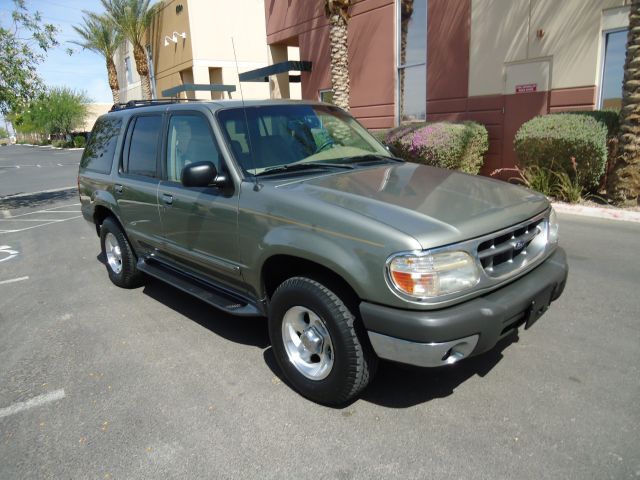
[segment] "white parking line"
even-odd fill
[[[0,285],[3,285],[27,280],[30,278],[27,276],[23,276],[25,277],[19,277],[17,278],[0,281]]]
[[[55,401],[65,398],[65,393],[63,388],[55,391],[34,397],[24,402],[19,402],[7,407],[0,409],[0,418],[8,416],[33,408]]]
[[[0,230],[0,234],[7,233],[16,233],[21,232],[32,229],[37,228],[56,223],[59,223],[79,218],[83,217],[81,216],[83,215],[79,215],[77,216],[76,216],[64,219],[55,220],[47,221],[47,223],[45,223],[24,228],[20,229],[6,230]]]
[[[39,213],[54,213],[59,211],[58,208],[64,208],[82,205],[79,203],[75,203],[73,204],[69,204],[56,207],[50,209],[40,210],[32,212],[25,213],[12,216],[11,218],[16,218],[28,215],[31,215]],[[69,213],[78,213],[78,211],[74,211],[72,212],[66,212]]]
[[[3,218],[11,218],[11,213],[7,210],[1,210]]]
[[[58,222],[64,221],[67,219],[55,219],[51,218],[45,219],[36,219],[28,218],[30,219],[14,218],[0,218],[0,222],[55,222],[53,223]],[[77,212],[69,212],[77,214],[79,212],[75,211]],[[46,212],[44,213],[48,213],[50,212]]]

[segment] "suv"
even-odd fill
[[[141,286],[147,275],[160,279],[234,316],[267,316],[273,352],[288,382],[301,394],[319,403],[341,405],[358,395],[373,378],[379,358],[424,367],[446,366],[493,348],[499,340],[522,326],[529,328],[563,292],[568,270],[564,251],[559,247],[557,218],[545,196],[501,181],[405,162],[394,157],[345,111],[322,103],[283,101],[150,102],[116,107],[97,121],[80,164],[78,182],[83,216],[96,227],[110,281],[123,288]]]

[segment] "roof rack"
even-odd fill
[[[170,99],[164,100],[131,100],[125,103],[116,103],[111,107],[110,111],[115,111],[127,109],[147,106],[167,104],[176,103],[177,100]],[[184,99],[177,99],[182,100]]]

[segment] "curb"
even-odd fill
[[[45,148],[61,150],[75,151],[84,150],[84,147],[77,147],[67,148],[59,147],[55,147],[51,145],[45,145],[25,144],[14,144],[12,145],[23,146],[42,148]]]
[[[640,223],[640,212],[613,208],[595,207],[562,203],[552,203],[553,208],[559,213],[605,219]]]

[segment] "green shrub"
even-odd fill
[[[51,143],[52,146],[58,148],[62,148],[64,147],[66,142],[63,140],[53,140]]]
[[[73,145],[77,148],[83,148],[86,144],[86,140],[84,136],[78,135],[73,138]]]
[[[390,131],[386,135],[385,142],[394,154],[406,160],[438,167],[458,170],[468,173],[477,174],[482,166],[485,154],[488,149],[488,133],[485,127],[475,122],[466,121],[461,123],[441,122],[423,123],[401,126]]]
[[[597,121],[605,125],[607,129],[607,137],[610,138],[617,137],[620,125],[619,122],[619,113],[617,110],[607,110],[583,111],[567,112],[576,115],[583,115],[594,118]]]
[[[603,173],[607,159],[607,127],[590,116],[563,113],[539,116],[527,122],[518,130],[514,140],[514,147],[521,165],[525,168],[535,165],[559,172],[564,172],[572,177],[576,176],[579,180],[580,185],[587,191],[592,191],[598,186],[598,182]]]

